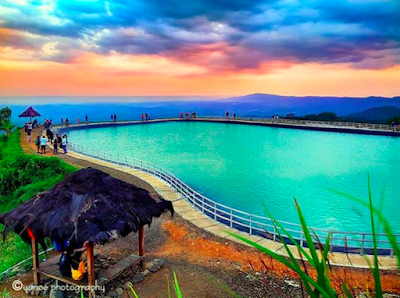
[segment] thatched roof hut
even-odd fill
[[[30,107],[28,108],[18,116],[21,118],[25,117],[29,117],[30,118],[30,122],[31,122],[31,118],[34,117],[40,117],[41,115],[40,113],[36,111],[33,107]]]
[[[137,232],[143,225],[150,225],[154,217],[158,217],[166,211],[174,212],[172,203],[161,198],[159,196],[115,178],[97,169],[87,168],[75,172],[49,190],[41,193],[32,199],[20,205],[8,213],[0,215],[0,223],[4,224],[3,235],[3,240],[10,231],[15,231],[28,243],[32,242],[26,230],[29,227],[37,241],[44,247],[44,238],[50,237],[53,242],[62,243],[68,240],[68,247],[74,249],[81,248],[86,241],[96,244],[102,244],[120,236],[124,237],[132,232]]]
[[[150,225],[153,219],[168,211],[173,215],[174,210],[171,202],[163,199],[157,195],[117,179],[97,169],[89,168],[75,172],[49,190],[41,193],[6,214],[0,214],[0,223],[5,225],[2,232],[4,241],[8,233],[13,231],[19,234],[24,241],[32,245],[33,267],[33,276],[35,285],[40,283],[40,273],[67,283],[74,284],[75,282],[67,279],[57,270],[52,267],[54,259],[47,261],[43,267],[39,267],[38,248],[38,242],[45,248],[45,238],[50,238],[55,244],[60,245],[62,251],[70,251],[86,249],[87,255],[88,279],[89,285],[95,285],[93,248],[95,244],[102,244],[121,236],[125,236],[132,232],[139,232],[139,257],[134,258],[130,257],[121,261],[122,266],[140,261],[142,269],[144,268],[144,225]],[[108,274],[116,275],[113,268]]]

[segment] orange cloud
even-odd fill
[[[400,94],[400,66],[390,68],[382,70],[365,70],[353,69],[343,64],[328,65],[314,64],[307,64],[289,65],[278,63],[272,72],[258,73],[249,73],[231,72],[227,74],[207,74],[203,68],[161,57],[154,56],[104,56],[92,54],[88,54],[79,57],[70,64],[66,64],[44,61],[20,61],[0,60],[0,96],[6,96],[19,95],[23,96],[36,95],[85,95],[89,96],[126,95],[197,95],[224,96],[260,92],[290,95],[326,95],[349,96],[367,96],[371,95],[394,96]],[[269,64],[261,67],[270,67]]]

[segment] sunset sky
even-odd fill
[[[193,95],[222,96],[239,95],[259,92],[284,95],[389,96],[400,95],[400,0],[305,1],[287,0],[282,1],[224,0],[167,1],[145,0],[73,1],[69,0],[0,0],[0,96],[59,95],[77,96],[146,95]]]

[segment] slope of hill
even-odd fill
[[[381,107],[376,107],[368,109],[362,112],[355,113],[349,114],[346,118],[350,119],[353,121],[363,121],[381,123],[386,123],[389,119],[400,116],[400,110],[398,107],[390,106],[383,106]]]
[[[379,106],[392,106],[400,108],[400,97],[394,97],[390,98],[386,97],[376,97],[374,96],[362,98],[354,97],[330,97],[306,96],[302,97],[292,96],[283,96],[267,94],[252,94],[247,96],[228,98],[223,101],[234,103],[236,108],[247,110],[253,110],[252,107],[273,113],[282,114],[291,113],[295,113],[296,115],[315,114],[325,111],[330,111],[342,116],[362,111],[371,108]]]

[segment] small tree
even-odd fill
[[[2,123],[2,122],[10,120],[12,114],[12,110],[10,108],[6,107],[0,110],[0,123]]]
[[[11,124],[13,123],[9,120],[5,120],[7,121],[1,121],[0,124],[0,131],[5,131],[7,136],[11,136],[10,135],[12,131],[16,126],[17,125]]]

